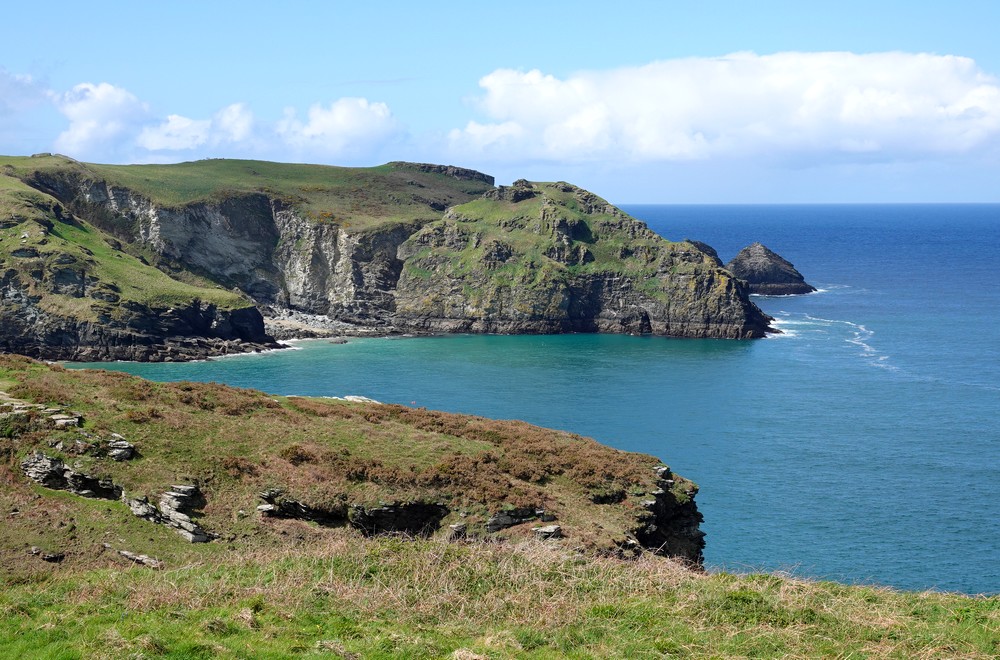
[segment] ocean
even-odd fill
[[[583,434],[618,448],[654,454],[702,487],[697,500],[705,518],[707,568],[743,572],[782,572],[798,576],[895,587],[1000,594],[1000,288],[993,280],[1000,272],[1000,205],[634,205],[621,207],[669,239],[697,238],[715,247],[724,261],[755,240],[789,259],[820,292],[806,296],[754,298],[783,333],[755,341],[695,340],[602,335],[488,336],[358,339],[339,346],[323,339],[296,343],[295,350],[184,364],[99,364],[154,379],[215,381],[282,394],[361,395],[388,402],[530,422]]]

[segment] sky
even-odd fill
[[[177,162],[219,157],[366,166],[397,160],[453,164],[493,174],[502,185],[517,179],[570,181],[617,203],[1000,202],[1000,1],[756,0],[466,2],[186,2],[52,2],[6,6],[0,30],[0,154],[61,153],[83,161],[106,163]]]

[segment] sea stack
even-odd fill
[[[805,282],[801,273],[788,261],[759,242],[755,242],[738,253],[726,266],[732,274],[748,283],[750,293],[764,295],[794,295],[815,292],[816,288]]]

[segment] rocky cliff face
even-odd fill
[[[265,333],[262,315],[245,297],[222,290],[179,282],[122,250],[118,242],[76,218],[52,198],[30,190],[15,190],[0,199],[11,212],[0,227],[0,351],[15,352],[39,358],[59,360],[179,360],[277,347]]]
[[[740,251],[726,266],[735,276],[748,282],[750,292],[763,295],[794,295],[815,292],[816,288],[805,282],[801,273],[789,262],[760,243],[756,242]]]
[[[746,338],[764,336],[769,319],[748,300],[746,287],[723,269],[717,258],[692,242],[670,243],[595,195],[568,184],[532,184],[524,181],[496,190],[483,199],[451,209],[441,221],[426,225],[399,248],[403,266],[396,293],[396,324],[406,328],[437,331],[517,333],[582,332],[648,333],[687,337]]]
[[[695,242],[668,242],[597,196],[569,184],[532,184],[523,180],[510,187],[491,188],[477,200],[482,186],[493,184],[491,178],[476,172],[446,166],[391,164],[396,174],[453,179],[481,186],[473,192],[427,193],[427,179],[405,181],[414,191],[405,204],[424,211],[401,218],[357,226],[330,213],[310,211],[286,195],[252,192],[227,193],[211,199],[177,205],[159,204],[131,189],[73,169],[34,172],[28,182],[64,202],[72,211],[151,257],[166,272],[194,272],[229,288],[239,289],[272,313],[302,312],[348,325],[341,332],[469,332],[502,333],[607,332],[691,337],[748,338],[764,336],[770,319],[749,301],[747,287],[723,268],[713,250]],[[397,191],[385,193],[387,199],[402,199]],[[445,208],[443,200],[466,203]],[[366,200],[362,190],[349,192]]]
[[[278,347],[265,333],[262,316],[255,307],[227,310],[194,299],[183,307],[157,308],[133,302],[112,302],[99,298],[103,290],[98,289],[91,295],[54,294],[63,300],[58,302],[38,289],[37,283],[26,283],[15,270],[9,269],[0,273],[0,350],[49,360],[97,361],[110,360],[165,361],[198,359],[210,355],[246,352]],[[85,315],[74,314],[71,309],[60,309],[59,302],[88,306]]]

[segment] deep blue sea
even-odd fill
[[[697,499],[704,515],[709,568],[742,571],[783,571],[797,575],[911,588],[1000,594],[1000,236],[1000,205],[623,206],[669,239],[698,238],[716,248],[724,261],[756,239],[790,260],[821,292],[806,296],[755,299],[785,333],[757,341],[695,340],[595,335],[360,339],[338,346],[323,340],[297,343],[297,350],[187,364],[103,364],[158,380],[206,380],[256,388],[279,394],[362,395],[384,401],[501,418],[514,418],[587,435],[619,448],[655,454],[702,487]]]

